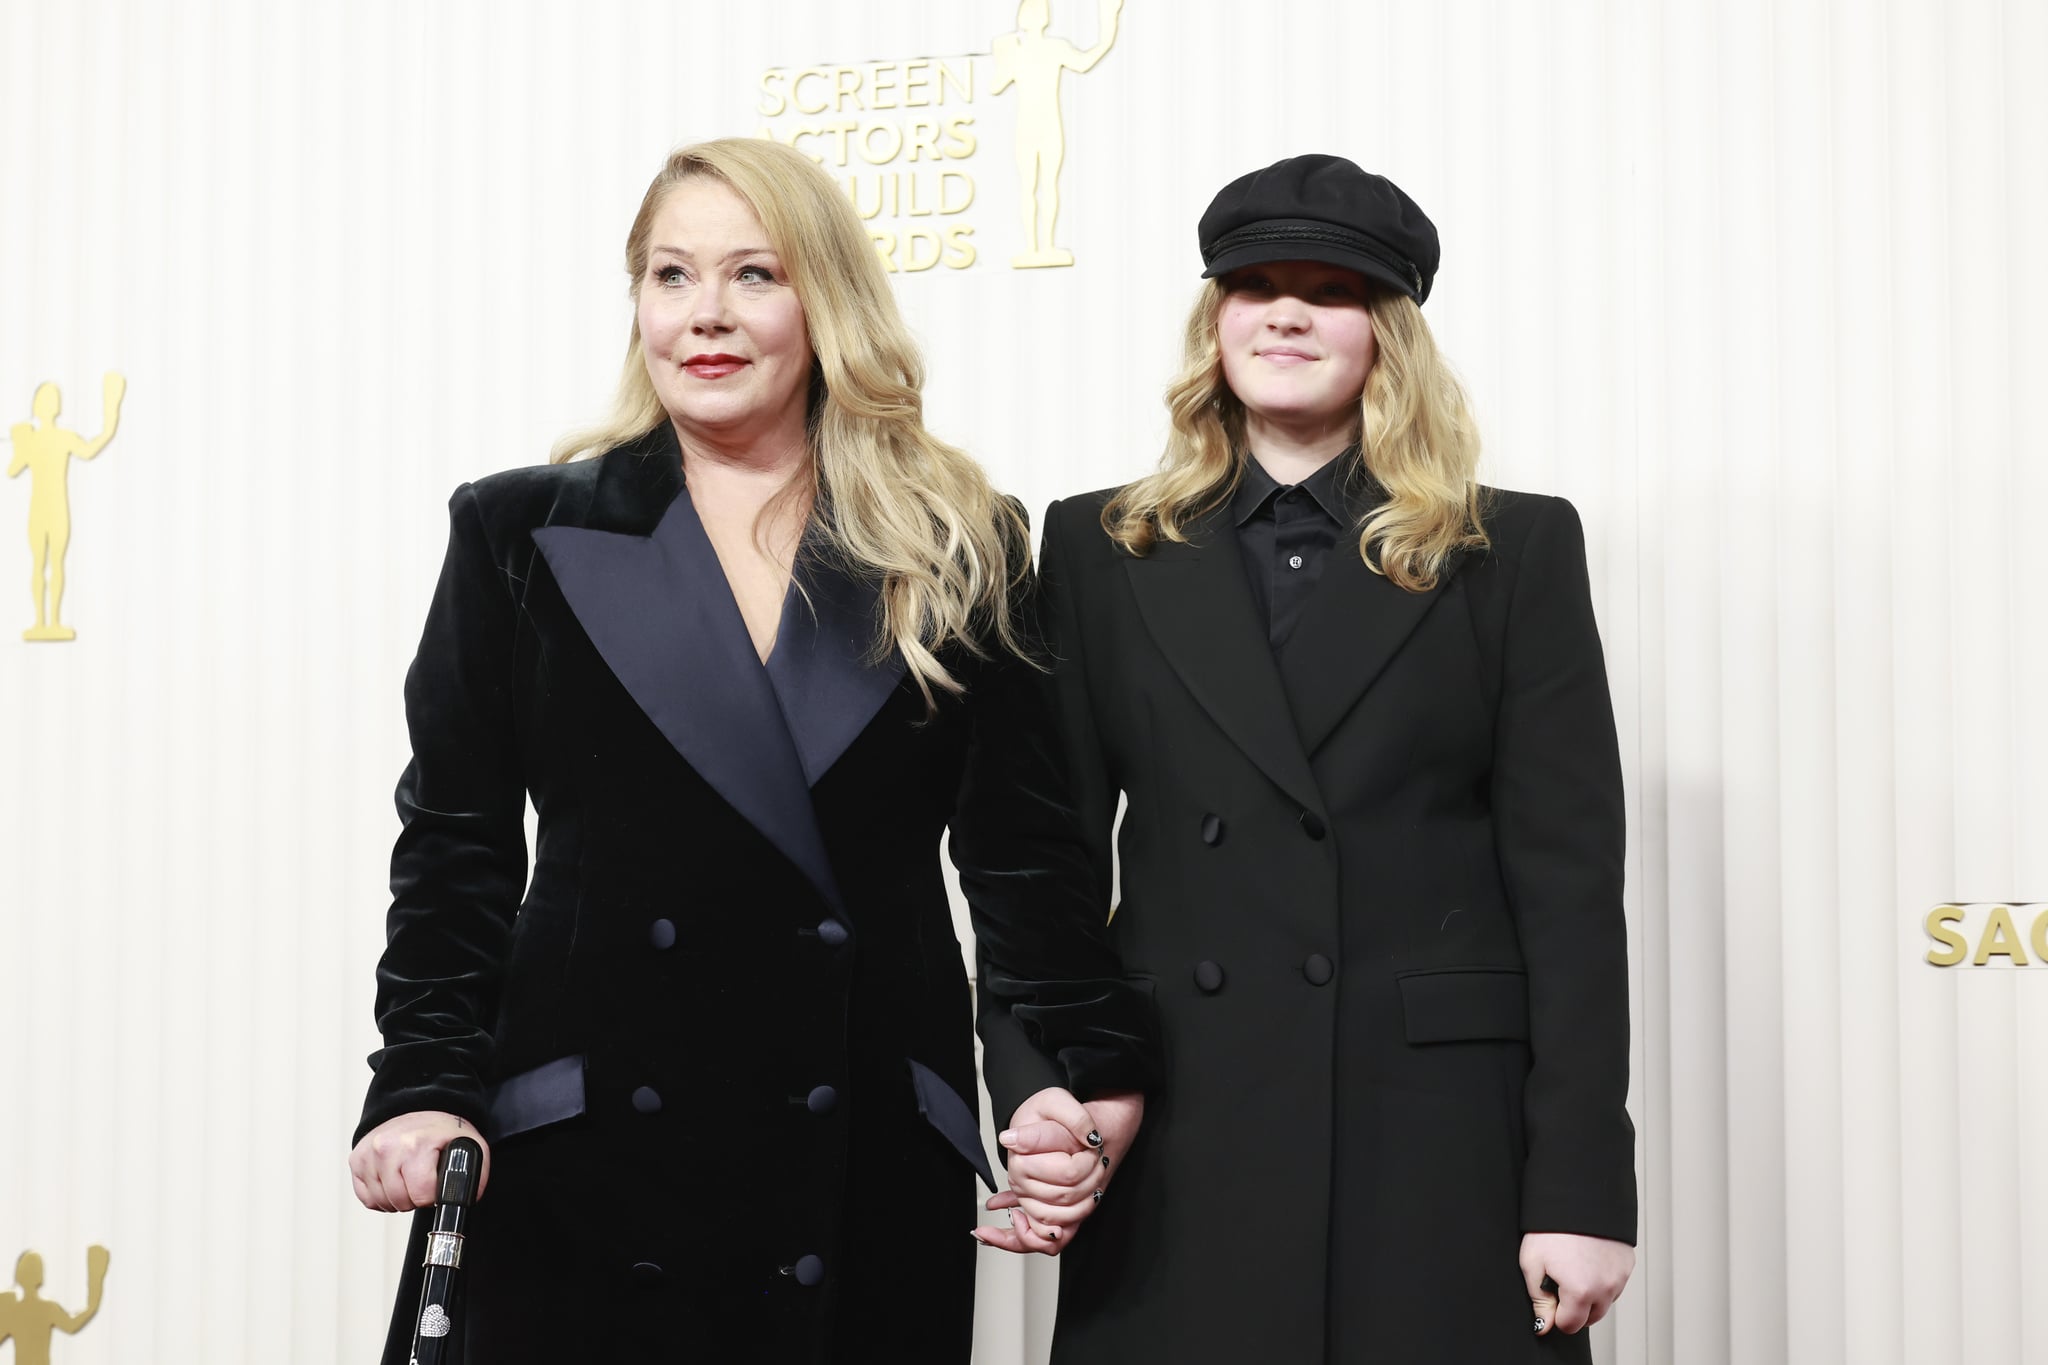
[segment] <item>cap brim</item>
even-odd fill
[[[1203,272],[1202,278],[1213,278],[1250,265],[1297,260],[1311,261],[1353,269],[1396,292],[1421,302],[1412,282],[1402,278],[1398,272],[1372,258],[1339,245],[1321,242],[1280,240],[1247,244],[1219,255]]]

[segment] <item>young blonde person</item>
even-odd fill
[[[1160,1012],[1168,1073],[1136,1139],[1117,1100],[1090,1104],[1109,1168],[1046,1119],[1070,1098],[1000,999],[982,1003],[987,1076],[1008,1131],[1016,1229],[980,1233],[1011,1250],[1063,1251],[1055,1364],[1467,1365],[1590,1359],[1583,1327],[1603,1316],[1631,1272],[1636,1222],[1622,885],[1623,803],[1616,739],[1577,513],[1561,499],[1480,487],[1475,426],[1421,314],[1440,260],[1435,227],[1394,184],[1335,156],[1299,156],[1237,179],[1219,193],[1199,224],[1206,284],[1187,324],[1185,368],[1168,393],[1173,432],[1160,471],[1126,487],[1064,500],[1049,511],[1039,571],[1076,801],[1088,833],[1098,898],[1110,894],[1113,822],[1122,797],[1113,944]]]

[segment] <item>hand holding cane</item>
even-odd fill
[[[483,1159],[478,1143],[465,1137],[450,1140],[441,1153],[432,1226],[427,1242],[421,1304],[413,1337],[410,1365],[438,1365],[442,1361],[447,1338],[451,1330],[451,1305],[462,1254],[466,1214],[476,1194]]]

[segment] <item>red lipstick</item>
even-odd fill
[[[682,369],[696,377],[706,379],[722,378],[736,372],[748,363],[743,357],[724,353],[707,353],[690,357],[684,363]]]

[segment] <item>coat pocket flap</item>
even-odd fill
[[[977,1111],[934,1071],[914,1059],[907,1059],[919,1112],[969,1163],[992,1193],[998,1189],[983,1143]]]
[[[508,1077],[492,1086],[487,1096],[490,1124],[489,1141],[496,1142],[516,1134],[580,1115],[585,1111],[584,1056],[573,1054]]]
[[[1410,1044],[1487,1040],[1527,1040],[1529,1036],[1527,975],[1523,971],[1508,969],[1427,970],[1398,977],[1404,1014],[1406,1039]]]

